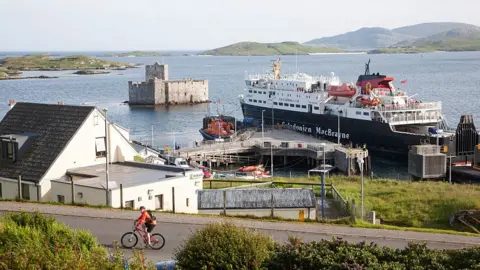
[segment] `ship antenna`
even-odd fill
[[[367,63],[365,65],[365,75],[370,75],[369,67],[370,63],[370,58]]]

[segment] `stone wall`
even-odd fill
[[[146,65],[145,68],[145,80],[147,81],[156,79],[168,81],[168,65],[161,65],[157,63],[153,64],[155,65]]]
[[[154,83],[154,94],[155,92],[154,103],[156,105],[162,105],[166,104],[166,82],[162,80],[155,80]]]
[[[155,100],[154,83],[153,79],[147,82],[143,82],[139,83],[130,81],[128,82],[129,88],[129,104],[145,105],[149,105],[154,104]]]
[[[208,80],[192,80],[188,80],[170,81],[165,82],[167,91],[166,102],[168,104],[177,104],[199,103],[208,101]]]

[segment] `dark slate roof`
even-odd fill
[[[198,191],[198,209],[223,209],[223,192],[226,191],[226,209],[262,209],[271,208],[272,202],[272,193],[274,208],[312,208],[316,207],[316,199],[312,190],[304,188],[286,188],[282,189],[276,188],[250,188],[246,189],[233,189],[223,190],[219,189],[201,190]]]
[[[22,159],[10,164],[1,164],[0,169],[0,177],[17,179],[21,173],[22,180],[37,182],[40,181],[53,163],[95,107],[91,106],[80,106],[49,104],[30,103],[18,102],[8,112],[0,123],[0,135],[30,133],[38,133],[39,135],[32,144],[25,154]]]

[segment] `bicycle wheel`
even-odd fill
[[[136,245],[138,241],[138,237],[135,233],[131,232],[126,232],[121,238],[121,243],[123,247],[128,248],[132,248]]]
[[[150,240],[151,243],[150,247],[155,250],[159,250],[164,247],[165,243],[165,239],[162,235],[158,233],[155,233],[151,235]]]

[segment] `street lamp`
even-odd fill
[[[325,162],[325,148],[326,144],[325,143],[321,143],[323,151],[323,172],[321,176],[321,208],[322,218],[325,218],[325,211],[324,207],[325,199],[325,167],[326,169]]]
[[[338,110],[338,115],[337,113],[338,117],[338,125],[337,123],[338,127],[338,132],[337,136],[338,140],[337,142],[340,146],[340,114],[343,112],[340,110]]]
[[[262,149],[264,146],[264,114],[265,110],[262,110]]]
[[[109,165],[109,146],[108,125],[107,114],[108,110],[109,109],[105,108],[103,110],[105,117],[105,143],[106,161],[105,165],[106,183],[106,206],[109,206],[109,168],[108,163]]]
[[[364,217],[364,188],[363,171],[364,157],[362,153],[362,156],[358,161],[360,167],[361,179],[361,218],[363,221]]]

